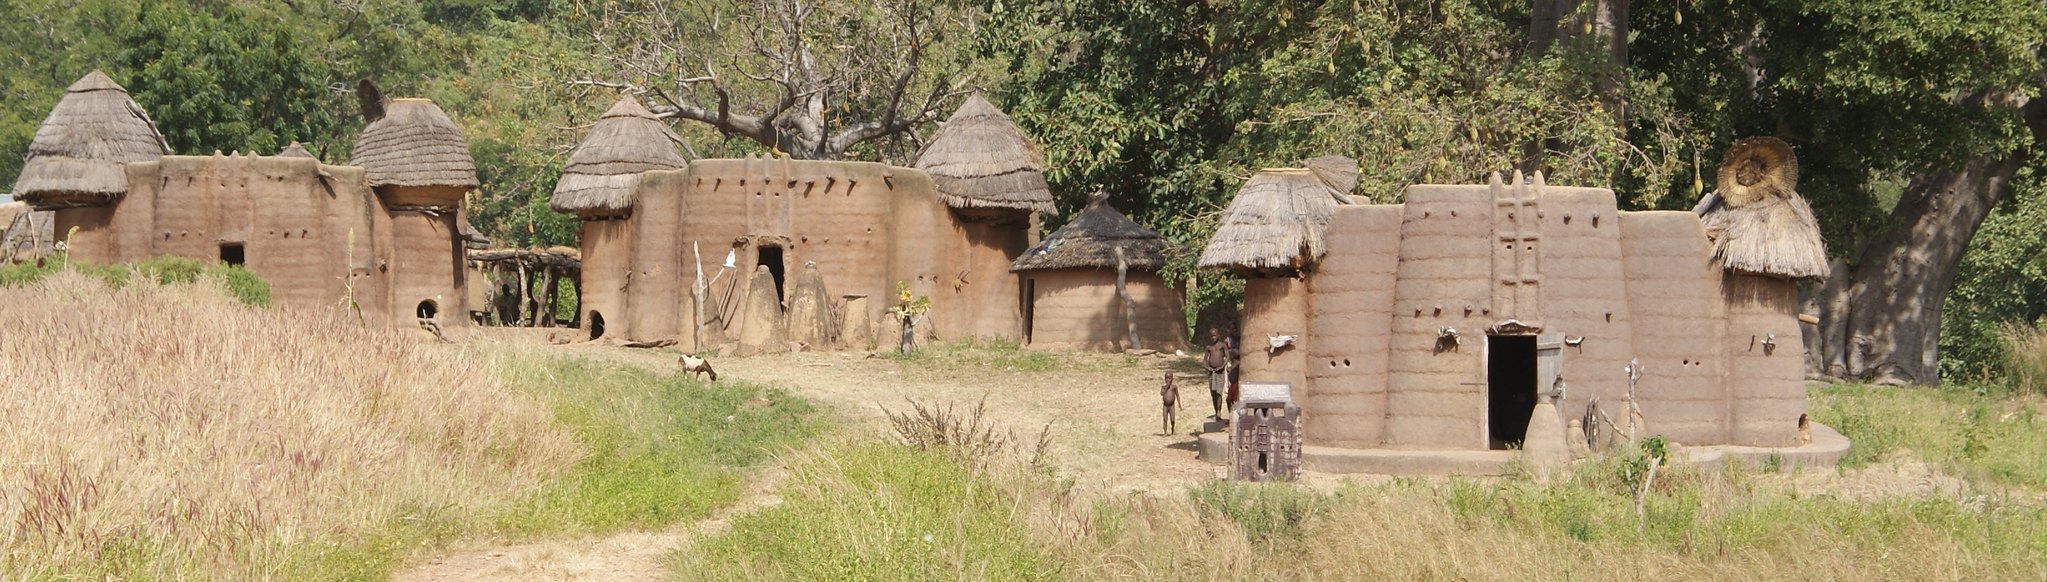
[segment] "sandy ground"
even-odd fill
[[[1168,354],[1140,357],[1117,354],[1051,354],[1058,361],[1051,371],[1030,371],[983,361],[984,357],[936,358],[930,363],[906,363],[862,353],[808,352],[713,360],[723,380],[738,379],[781,387],[816,402],[842,421],[841,429],[884,435],[888,429],[884,410],[908,410],[911,402],[970,408],[985,400],[989,415],[1028,442],[1049,426],[1051,438],[1050,462],[1081,489],[1118,493],[1177,494],[1193,484],[1222,475],[1221,468],[1196,461],[1193,436],[1212,409],[1195,359]],[[508,580],[640,581],[665,579],[664,559],[698,537],[723,531],[730,517],[780,502],[772,493],[782,474],[780,467],[769,467],[753,480],[739,502],[705,520],[658,532],[631,532],[609,536],[506,544],[487,539],[461,543],[396,574],[395,580],[417,582]],[[583,343],[557,347],[563,352],[659,370],[674,369],[677,352],[671,349],[635,349]],[[1177,434],[1162,434],[1158,387],[1167,369],[1180,375],[1181,395]],[[541,330],[492,330],[466,340],[544,343],[550,332]]]

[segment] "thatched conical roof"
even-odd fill
[[[1745,273],[1799,279],[1824,279],[1829,272],[1823,240],[1815,217],[1808,203],[1796,193],[1797,160],[1788,144],[1772,136],[1745,139],[1731,146],[1719,168],[1717,190],[1696,208],[1712,243],[1715,257],[1726,269]]]
[[[942,199],[953,208],[987,208],[1056,213],[1051,193],[1043,176],[1044,160],[1036,146],[1005,114],[976,93],[967,98],[917,156],[915,166],[931,175]]]
[[[301,143],[294,141],[278,153],[276,157],[297,158],[315,158]]]
[[[1012,265],[1011,271],[1039,270],[1073,268],[1113,268],[1117,265],[1116,248],[1122,248],[1128,266],[1133,269],[1155,271],[1163,267],[1172,244],[1163,236],[1132,221],[1107,203],[1106,193],[1097,193],[1086,207],[1068,223],[1023,253]]]
[[[687,161],[674,146],[676,139],[665,124],[631,96],[623,96],[603,115],[573,152],[550,200],[550,206],[557,211],[574,213],[583,212],[619,213],[630,209],[634,203],[633,195],[641,172],[683,168]]]
[[[1263,273],[1279,273],[1297,270],[1310,265],[1324,253],[1323,242],[1324,231],[1337,206],[1351,204],[1351,199],[1326,181],[1312,168],[1262,170],[1247,180],[1224,212],[1220,225],[1199,260],[1201,267],[1221,267]]]
[[[124,167],[125,163],[154,160],[169,153],[169,148],[144,110],[131,99],[125,89],[101,72],[93,71],[72,84],[39,128],[30,145],[28,155],[12,192],[15,198],[33,205],[61,206],[109,202],[125,194],[128,186]]]
[[[371,122],[358,138],[351,156],[351,164],[364,168],[369,186],[429,187],[433,186],[472,188],[479,185],[470,151],[458,127],[439,107],[427,99],[404,98],[393,100],[388,104],[384,117]]]

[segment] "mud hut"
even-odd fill
[[[1575,419],[1611,437],[1634,407],[1645,421],[1637,436],[1660,435],[1687,445],[1792,446],[1805,405],[1796,314],[1787,301],[1752,302],[1736,292],[1746,274],[1723,267],[1707,223],[1691,212],[1623,212],[1608,189],[1548,186],[1539,174],[1476,185],[1418,185],[1407,187],[1402,204],[1345,204],[1302,195],[1271,202],[1278,188],[1245,186],[1202,263],[1233,268],[1248,278],[1243,306],[1243,382],[1286,384],[1304,412],[1305,463],[1313,470],[1407,471],[1432,451],[1453,452],[1431,470],[1472,471],[1469,461],[1500,468],[1531,434],[1562,435],[1564,430],[1530,423]],[[1240,214],[1245,196],[1264,198],[1256,208],[1289,210]],[[1542,400],[1552,400],[1556,414],[1544,419],[1534,414]],[[1274,245],[1248,233],[1281,239]]]
[[[999,220],[1026,218],[1030,212],[1056,213],[1052,195],[1042,173],[1044,168],[1043,156],[1036,146],[1009,117],[977,93],[970,96],[948,119],[916,158],[915,167],[930,174],[942,200],[966,216]]]
[[[1096,193],[1087,206],[1068,223],[1023,253],[1010,267],[1020,277],[1023,296],[1023,338],[1030,347],[1049,349],[1121,350],[1142,348],[1168,350],[1185,346],[1185,327],[1180,295],[1157,273],[1167,262],[1172,246],[1163,236],[1130,220],[1107,203],[1107,193]]]
[[[245,266],[271,284],[276,303],[302,307],[355,306],[364,320],[412,327],[421,315],[441,324],[462,322],[462,247],[455,220],[461,212],[461,193],[476,184],[460,135],[447,133],[454,126],[431,103],[399,104],[391,109],[400,115],[371,124],[357,157],[381,164],[385,186],[373,189],[364,167],[325,165],[297,146],[273,157],[236,153],[201,156],[166,155],[147,116],[99,72],[82,78],[58,105],[39,135],[54,136],[35,148],[43,170],[24,172],[25,199],[52,207],[55,233],[69,233],[68,258],[85,263],[110,263],[173,255]],[[402,120],[428,116],[425,132]],[[424,132],[430,139],[403,137]],[[124,150],[126,158],[104,157]]]
[[[364,169],[366,183],[376,192],[389,216],[393,257],[403,268],[395,271],[390,290],[395,306],[412,306],[414,317],[446,326],[468,321],[464,307],[468,277],[460,227],[467,222],[461,208],[464,195],[479,185],[466,141],[452,119],[429,99],[401,98],[365,113],[372,117],[354,145],[351,162]]]
[[[44,211],[68,207],[100,207],[117,201],[127,191],[128,179],[123,167],[126,163],[154,160],[171,152],[145,111],[131,99],[125,89],[101,72],[93,71],[71,85],[36,132],[13,190],[13,197]]]

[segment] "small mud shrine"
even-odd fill
[[[573,154],[550,203],[554,209],[581,217],[582,323],[590,336],[652,341],[674,338],[682,351],[699,351],[734,343],[740,353],[892,343],[898,325],[891,314],[906,298],[929,297],[929,311],[917,316],[919,335],[938,338],[1023,337],[1034,331],[1080,347],[1118,349],[1127,338],[1121,317],[1103,322],[1061,320],[1055,327],[1033,326],[1029,286],[1010,271],[1026,251],[1033,212],[1053,213],[1052,197],[1042,175],[1043,156],[1007,117],[979,96],[970,97],[945,123],[910,168],[874,163],[759,158],[684,160],[663,123],[631,97],[622,98],[602,116]],[[1157,243],[1135,240],[1127,252],[1131,294],[1149,311],[1164,305],[1154,294]],[[1139,334],[1177,342],[1178,334],[1143,324]],[[1107,316],[1113,297],[1094,296],[1101,304],[1088,307]],[[1099,261],[1077,260],[1070,267],[1100,268]],[[1066,326],[1101,326],[1101,332],[1068,330]],[[1085,282],[1091,293],[1100,284],[1098,277]]]
[[[1518,448],[1526,436],[1567,434],[1563,427],[1530,427],[1539,400],[1555,402],[1554,424],[1574,420],[1594,431],[1625,431],[1630,403],[1639,408],[1640,431],[1690,445],[1793,446],[1806,409],[1795,281],[1823,277],[1826,260],[1813,214],[1793,190],[1797,164],[1784,142],[1760,137],[1736,144],[1719,170],[1719,191],[1693,211],[1618,212],[1615,194],[1608,189],[1548,186],[1540,174],[1477,185],[1418,185],[1406,188],[1403,204],[1357,204],[1345,195],[1354,183],[1356,166],[1315,159],[1306,168],[1265,170],[1250,179],[1232,202],[1200,265],[1233,269],[1248,278],[1243,307],[1243,382],[1288,384],[1301,409],[1304,445],[1347,449],[1470,450]]]
[[[296,145],[275,156],[241,155],[173,156],[151,120],[121,86],[95,71],[73,84],[38,130],[13,195],[38,210],[53,211],[53,229],[74,261],[112,263],[158,256],[181,256],[245,266],[271,284],[275,301],[285,305],[334,306],[353,299],[366,319],[408,326],[422,319],[445,326],[466,321],[464,253],[460,231],[463,195],[478,185],[469,151],[458,129],[442,110],[425,99],[400,99],[364,108],[371,118],[354,147],[351,166],[327,166]]]

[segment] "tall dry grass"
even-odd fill
[[[155,579],[283,577],[306,549],[364,543],[398,524],[485,513],[531,491],[575,460],[577,444],[551,423],[549,412],[483,369],[477,358],[453,348],[425,346],[322,312],[251,308],[238,304],[214,285],[164,285],[144,280],[113,289],[93,278],[61,273],[25,287],[0,289],[0,489],[0,567],[8,576]]]

